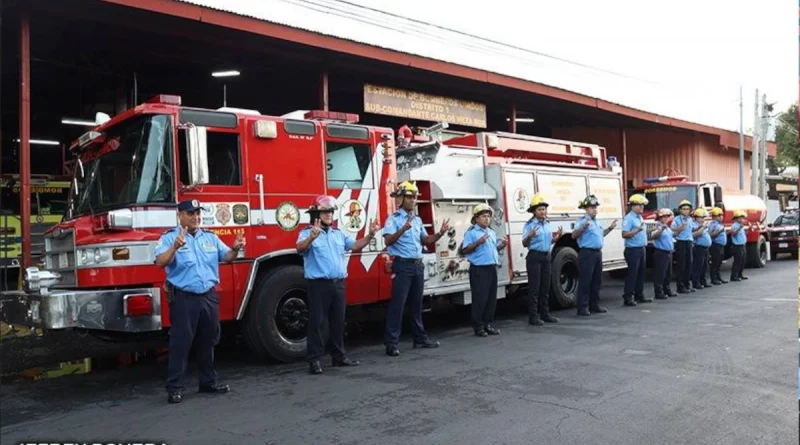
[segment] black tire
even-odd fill
[[[577,303],[577,298],[579,275],[578,253],[572,247],[562,247],[554,251],[552,263],[551,286],[551,300],[553,304],[559,308],[566,308],[575,307]]]
[[[307,300],[307,283],[303,274],[303,267],[296,265],[289,265],[279,267],[267,273],[259,279],[252,293],[243,328],[244,338],[249,347],[258,358],[265,360],[275,360],[286,363],[302,360],[307,354],[306,335],[309,318]]]
[[[766,266],[767,262],[767,242],[764,236],[760,236],[756,243],[751,243],[746,245],[746,267],[751,268],[762,268]]]

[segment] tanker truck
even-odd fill
[[[766,221],[767,209],[765,202],[756,196],[733,190],[724,190],[717,182],[693,182],[685,175],[674,176],[663,176],[644,179],[641,185],[630,191],[630,194],[642,193],[649,201],[643,212],[644,221],[648,226],[656,224],[656,211],[661,208],[668,208],[677,213],[678,204],[685,199],[691,202],[693,208],[701,207],[709,211],[714,207],[720,207],[724,210],[723,223],[727,230],[733,222],[733,212],[740,209],[746,212],[747,241],[746,250],[746,268],[761,268],[766,266],[769,250]],[[648,266],[652,265],[652,239],[648,240],[647,259]],[[725,249],[724,260],[732,256],[730,237]]]

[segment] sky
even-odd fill
[[[483,8],[465,7],[466,1],[449,0],[275,0],[187,0],[228,10],[233,8],[256,17],[329,34],[523,78],[659,114],[737,131],[739,127],[739,88],[743,89],[744,130],[752,129],[756,87],[779,112],[798,100],[798,10],[794,3],[783,0],[674,0],[668,3],[627,0],[548,0],[474,2]],[[502,43],[486,42],[435,27],[443,27]],[[364,6],[411,19],[406,20],[353,6]],[[436,26],[418,24],[419,20]]]

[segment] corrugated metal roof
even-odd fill
[[[698,98],[678,104],[674,100],[675,91],[667,91],[657,85],[607,70],[584,66],[550,56],[512,47],[460,33],[418,23],[412,20],[365,10],[355,6],[323,0],[173,0],[248,17],[255,19],[373,46],[442,61],[534,82],[611,102],[619,105],[731,131],[727,122],[720,116],[702,112],[691,104],[704,99]]]

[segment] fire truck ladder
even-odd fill
[[[505,162],[510,163],[557,166],[598,170],[608,168],[605,148],[592,144],[581,143],[570,141],[559,140],[502,132],[488,134],[489,143],[487,147],[487,156],[504,158]],[[496,144],[492,142],[492,135],[496,135]]]

